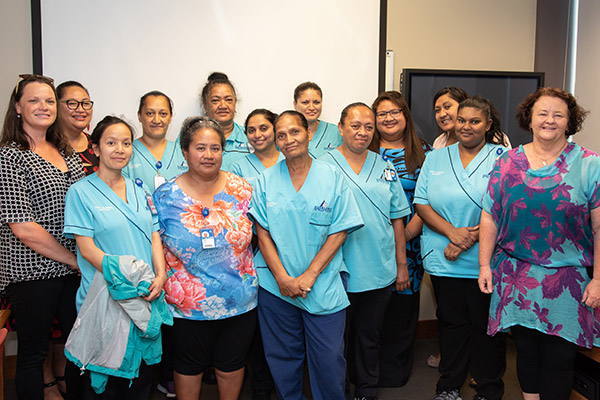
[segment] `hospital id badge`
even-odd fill
[[[146,193],[146,198],[148,206],[150,209],[152,215],[157,215],[158,213],[156,208],[153,202],[152,196]]]
[[[164,176],[159,173],[157,173],[154,177],[154,184],[155,188],[157,188],[167,181],[166,180]]]
[[[201,230],[202,249],[208,249],[215,248],[215,243],[214,232],[212,228],[206,228]]]
[[[384,171],[384,176],[386,181],[396,181],[397,179],[397,175],[395,170],[389,169],[386,168]]]

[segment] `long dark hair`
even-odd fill
[[[413,175],[417,169],[421,167],[425,159],[425,152],[423,148],[425,142],[417,135],[410,110],[406,101],[402,95],[396,91],[387,91],[380,94],[373,103],[372,110],[376,115],[377,109],[381,102],[386,100],[393,103],[401,109],[406,121],[406,125],[404,135],[405,159],[406,171]],[[380,152],[380,135],[376,128],[375,134],[371,143],[368,149],[378,153]]]
[[[0,146],[11,146],[14,142],[20,150],[31,150],[32,139],[27,132],[24,132],[22,118],[17,113],[15,105],[19,102],[23,95],[24,88],[29,84],[33,82],[37,82],[48,85],[52,89],[56,101],[58,100],[55,88],[51,78],[35,75],[31,75],[18,82],[16,87],[11,92],[9,103],[5,117],[0,140]],[[60,128],[60,120],[58,117],[58,106],[57,108],[57,117],[53,124],[46,130],[46,140],[53,145],[61,152],[68,156],[72,155],[73,151],[67,139],[63,134]]]

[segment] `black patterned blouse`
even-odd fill
[[[0,147],[0,290],[4,289],[9,283],[59,277],[74,273],[68,266],[41,255],[23,244],[12,232],[8,224],[14,223],[37,222],[62,245],[71,251],[75,252],[75,242],[71,239],[66,239],[63,235],[65,196],[69,187],[85,175],[77,152],[70,156],[63,156],[68,168],[68,172],[62,172],[46,160],[30,150],[21,150],[13,146]]]

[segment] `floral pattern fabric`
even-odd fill
[[[392,149],[380,148],[380,153],[384,159],[390,161],[394,166],[411,209],[409,214],[406,218],[405,224],[406,226],[415,215],[415,210],[413,202],[416,184],[421,168],[417,168],[414,174],[409,173],[406,168],[406,158],[404,149]],[[399,293],[404,294],[414,294],[419,292],[424,273],[423,262],[421,251],[420,235],[418,235],[406,243],[406,253],[409,276],[411,284],[409,288]],[[427,143],[423,142],[423,149],[427,155],[432,149]]]
[[[491,214],[498,228],[497,244],[492,259],[492,271],[495,288],[491,300],[488,333],[492,335],[513,325],[521,325],[547,334],[559,336],[580,346],[589,347],[600,345],[600,309],[591,309],[582,303],[583,292],[590,280],[589,272],[593,264],[593,236],[591,228],[590,210],[600,206],[600,156],[571,142],[553,164],[532,171],[522,146],[512,150],[499,158],[492,173],[483,203],[484,209]]]
[[[167,302],[174,316],[196,320],[216,320],[242,314],[256,307],[258,283],[252,257],[252,249],[250,244],[252,236],[252,224],[247,215],[252,189],[250,185],[241,178],[231,173],[227,173],[227,181],[223,191],[214,196],[213,205],[206,207],[183,192],[174,179],[162,185],[154,194],[154,199],[159,216],[160,232],[166,259],[168,279],[164,287]],[[202,236],[206,229],[212,229],[216,248],[203,249]]]

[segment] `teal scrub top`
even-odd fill
[[[111,188],[95,174],[90,175],[71,186],[66,195],[64,235],[73,239],[75,234],[93,238],[97,247],[108,255],[131,255],[143,261],[152,266],[151,234],[159,229],[157,216],[152,215],[143,189],[134,184],[131,179],[125,178],[126,186],[127,204],[122,200]],[[84,300],[95,273],[96,268],[82,256],[77,246],[77,260],[81,273],[81,283],[76,296],[76,305],[78,312]]]
[[[231,172],[243,178],[255,189],[257,183],[260,176],[266,169],[265,167],[255,154],[252,153],[234,162],[231,168]],[[277,162],[281,161],[286,158],[280,152]]]
[[[363,221],[355,199],[340,173],[335,167],[318,160],[313,160],[310,170],[302,187],[297,193],[291,180],[286,162],[282,161],[265,171],[260,178],[252,197],[250,213],[256,222],[269,232],[276,246],[281,261],[288,274],[293,277],[297,277],[305,271],[329,235],[344,231],[350,232],[362,226]],[[318,277],[306,298],[299,297],[295,299],[281,295],[276,281],[262,256],[257,254],[255,261],[260,286],[274,295],[310,313],[321,315],[331,314],[346,308],[349,304],[340,273],[345,269],[341,248]]]
[[[472,161],[464,169],[459,153],[458,142],[450,146],[432,151],[426,158],[420,173],[415,190],[414,204],[430,205],[439,215],[455,227],[477,226],[480,222],[482,207],[482,200],[493,168],[497,158],[508,149],[502,146],[486,143]],[[461,253],[455,261],[448,261],[443,254],[449,242],[447,237],[435,232],[424,224],[421,239],[422,254],[425,270],[431,275],[448,277],[477,279],[479,274],[478,241],[471,248]]]
[[[152,193],[156,190],[155,185],[154,178],[158,171],[164,177],[166,181],[188,170],[188,165],[184,158],[178,142],[168,141],[161,160],[157,160],[140,140],[138,139],[133,142],[133,153],[129,163],[122,171],[123,176],[134,180],[138,178],[142,180],[145,187]],[[157,161],[161,161],[162,166],[157,169]]]
[[[233,172],[231,171],[232,165],[238,160],[246,156],[253,151],[248,142],[248,140],[243,127],[234,122],[234,129],[226,140],[225,146],[222,157],[222,163],[221,170]]]
[[[395,238],[391,220],[401,218],[410,214],[410,207],[400,181],[396,175],[396,180],[391,181],[387,180],[384,173],[386,169],[395,172],[395,168],[391,163],[384,160],[379,154],[368,151],[366,159],[359,174],[355,173],[340,151],[336,149],[324,155],[320,159],[339,168],[359,207],[364,223],[364,227],[349,234],[343,245],[343,251],[344,261],[348,269],[347,292],[361,292],[383,288],[390,285],[396,280],[397,272]]]
[[[330,151],[334,150],[342,144],[342,137],[338,129],[337,125],[327,122],[319,120],[319,124],[317,130],[314,134],[313,137],[309,143],[309,153],[313,158],[317,159]]]

